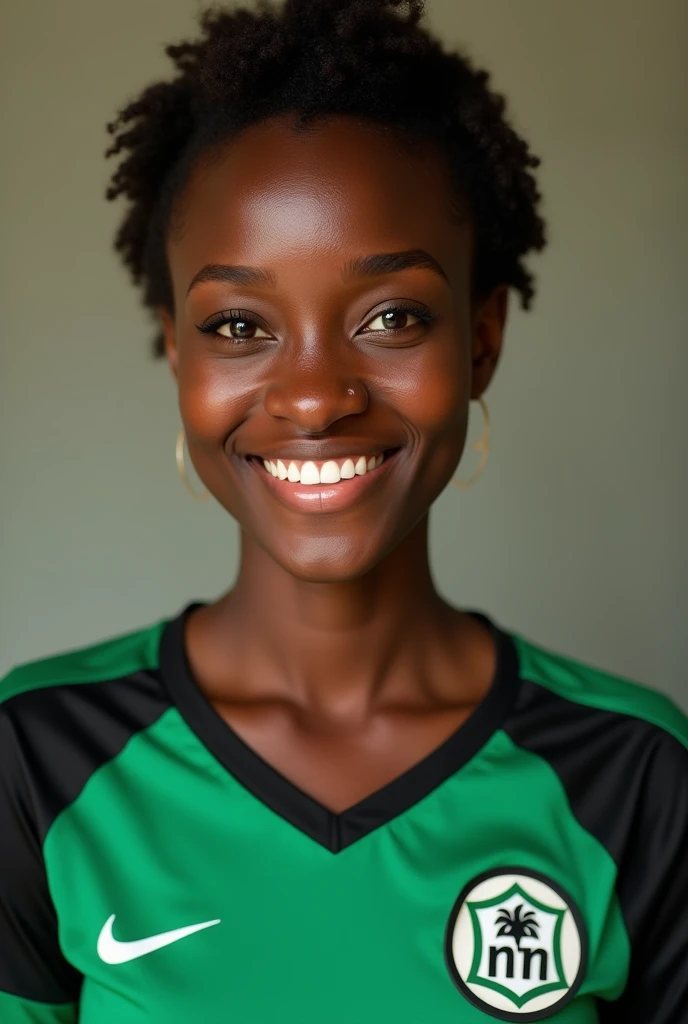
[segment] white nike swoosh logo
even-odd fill
[[[97,945],[97,952],[102,961],[109,964],[121,964],[138,958],[182,939],[198,931],[221,923],[219,919],[191,925],[137,940],[131,941],[118,941],[113,937],[112,928],[116,917],[114,913],[108,918],[99,935]]]

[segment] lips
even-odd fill
[[[353,507],[383,482],[393,467],[401,449],[395,448],[372,454],[356,453],[336,459],[318,460],[301,460],[273,457],[269,459],[259,456],[249,456],[246,461],[256,475],[280,502],[289,508],[308,513],[320,513],[339,512]]]

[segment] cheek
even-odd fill
[[[438,339],[436,344],[420,347],[413,366],[409,367],[408,382],[400,406],[416,437],[419,457],[416,468],[418,486],[412,489],[421,507],[428,508],[440,494],[454,475],[464,450],[467,435],[471,386],[471,362],[468,346],[455,336],[447,341]]]
[[[196,358],[181,360],[178,375],[180,412],[186,425],[187,437],[201,446],[216,447],[242,421],[251,405],[256,381],[241,370],[238,360],[230,362],[223,359]]]
[[[426,446],[433,446],[444,438],[456,438],[465,422],[471,386],[471,369],[467,346],[454,338],[446,340],[438,339],[426,345],[421,345],[409,351],[410,356],[396,382],[396,400],[400,410],[418,434],[420,443]]]

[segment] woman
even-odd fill
[[[455,473],[465,445],[470,401],[481,402],[486,418],[481,467],[489,451],[485,394],[500,356],[510,287],[528,307],[534,286],[523,257],[545,245],[532,153],[505,119],[503,101],[465,58],[445,52],[420,24],[421,0],[289,0],[282,9],[207,13],[199,40],[167,48],[178,77],[150,86],[109,125],[120,162],[108,194],[130,200],[116,245],[162,329],[155,350],[166,357],[177,381],[182,427],[177,454],[185,477],[183,439],[204,486],[241,526],[241,568],[235,585],[215,602],[191,603],[173,618],[90,647],[19,666],[2,684],[2,871],[0,875],[0,1022],[106,1024],[225,1022],[456,1024],[491,1020],[677,1024],[688,1019],[688,723],[668,700],[652,691],[544,649],[478,611],[453,608],[436,593],[428,566],[428,510]]]

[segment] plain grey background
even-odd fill
[[[450,486],[434,506],[431,550],[438,584],[458,605],[485,609],[500,622],[551,648],[664,690],[688,708],[687,498],[685,444],[688,437],[685,390],[688,379],[686,273],[688,122],[686,117],[688,4],[672,0],[429,0],[429,24],[493,72],[493,84],[507,95],[513,121],[544,160],[540,174],[550,238],[548,250],[532,264],[540,284],[535,309],[524,315],[513,298],[504,357],[487,398],[493,421],[493,451],[482,479],[468,492]],[[2,331],[0,401],[0,673],[23,661],[84,644],[172,615],[191,599],[210,599],[229,586],[236,570],[238,529],[218,505],[192,502],[177,476],[173,450],[179,422],[172,374],[147,354],[152,326],[110,246],[121,211],[102,198],[113,163],[104,159],[106,121],[145,84],[171,70],[162,46],[194,32],[194,0],[21,0],[0,12],[3,158],[0,162]],[[459,473],[469,477],[474,465],[469,448]],[[476,404],[470,441],[482,427]]]

